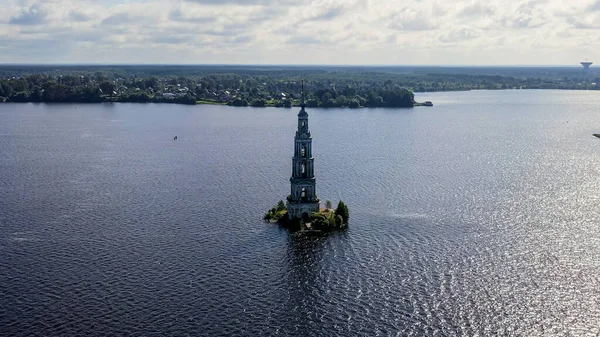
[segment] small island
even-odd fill
[[[264,216],[265,220],[279,223],[291,229],[319,233],[344,228],[348,225],[349,213],[348,207],[340,200],[335,211],[333,211],[331,202],[327,200],[325,209],[320,207],[320,202],[316,194],[316,181],[314,173],[314,159],[312,155],[312,139],[308,124],[308,115],[304,99],[304,87],[302,82],[302,90],[301,109],[298,115],[298,127],[294,140],[294,154],[292,161],[291,193],[287,198],[287,204],[281,201]]]
[[[349,209],[341,200],[334,211],[331,201],[327,200],[325,208],[320,208],[318,212],[313,212],[308,219],[296,218],[290,219],[286,205],[283,201],[279,201],[279,203],[265,214],[264,220],[273,223],[277,223],[293,231],[303,231],[319,233],[320,232],[330,232],[336,230],[347,228],[349,217]]]

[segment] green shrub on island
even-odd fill
[[[339,215],[343,219],[343,223],[346,224],[348,223],[349,217],[349,210],[347,206],[342,202],[344,201],[339,201],[338,205],[335,211],[335,215]]]
[[[312,213],[311,218],[311,229],[315,230],[326,231],[324,232],[345,228],[346,225],[343,220],[340,216],[336,216],[334,212],[329,210],[325,210],[321,211]]]
[[[326,209],[316,212],[312,213],[311,218],[311,228],[315,230],[328,231],[346,228],[348,223],[349,215],[349,211],[347,206],[341,201],[339,202],[336,210],[334,212],[329,206],[331,206],[331,202],[327,200],[326,205]]]
[[[315,212],[311,214],[310,224],[311,222],[311,228],[317,230],[323,230],[328,229],[330,225],[329,220],[327,216],[324,212]]]
[[[285,217],[287,218],[287,208],[285,204],[282,200],[280,200],[277,205],[270,210],[265,214],[263,218],[265,221],[274,222],[280,221],[281,219]]]
[[[326,209],[331,209],[333,208],[332,203],[330,200],[326,200],[326,204],[325,205]]]

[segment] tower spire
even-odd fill
[[[304,80],[301,80],[302,91],[301,94],[301,104],[300,104],[302,108],[305,108],[305,101],[304,84]]]

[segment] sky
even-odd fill
[[[0,0],[0,63],[70,64],[272,64],[399,65],[575,65],[587,59],[600,62],[600,0],[363,0],[134,0],[126,1],[104,0],[44,0]]]

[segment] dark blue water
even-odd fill
[[[418,94],[417,100],[433,100],[433,108],[356,110],[309,110],[319,198],[336,202],[341,198],[351,207],[350,230],[322,238],[297,236],[261,220],[263,213],[288,194],[297,110],[137,104],[77,105],[0,104],[0,336],[176,336],[263,335],[336,336],[555,335],[598,336],[600,324],[600,140],[591,135],[600,132],[600,96],[593,92],[543,91],[478,92]]]

